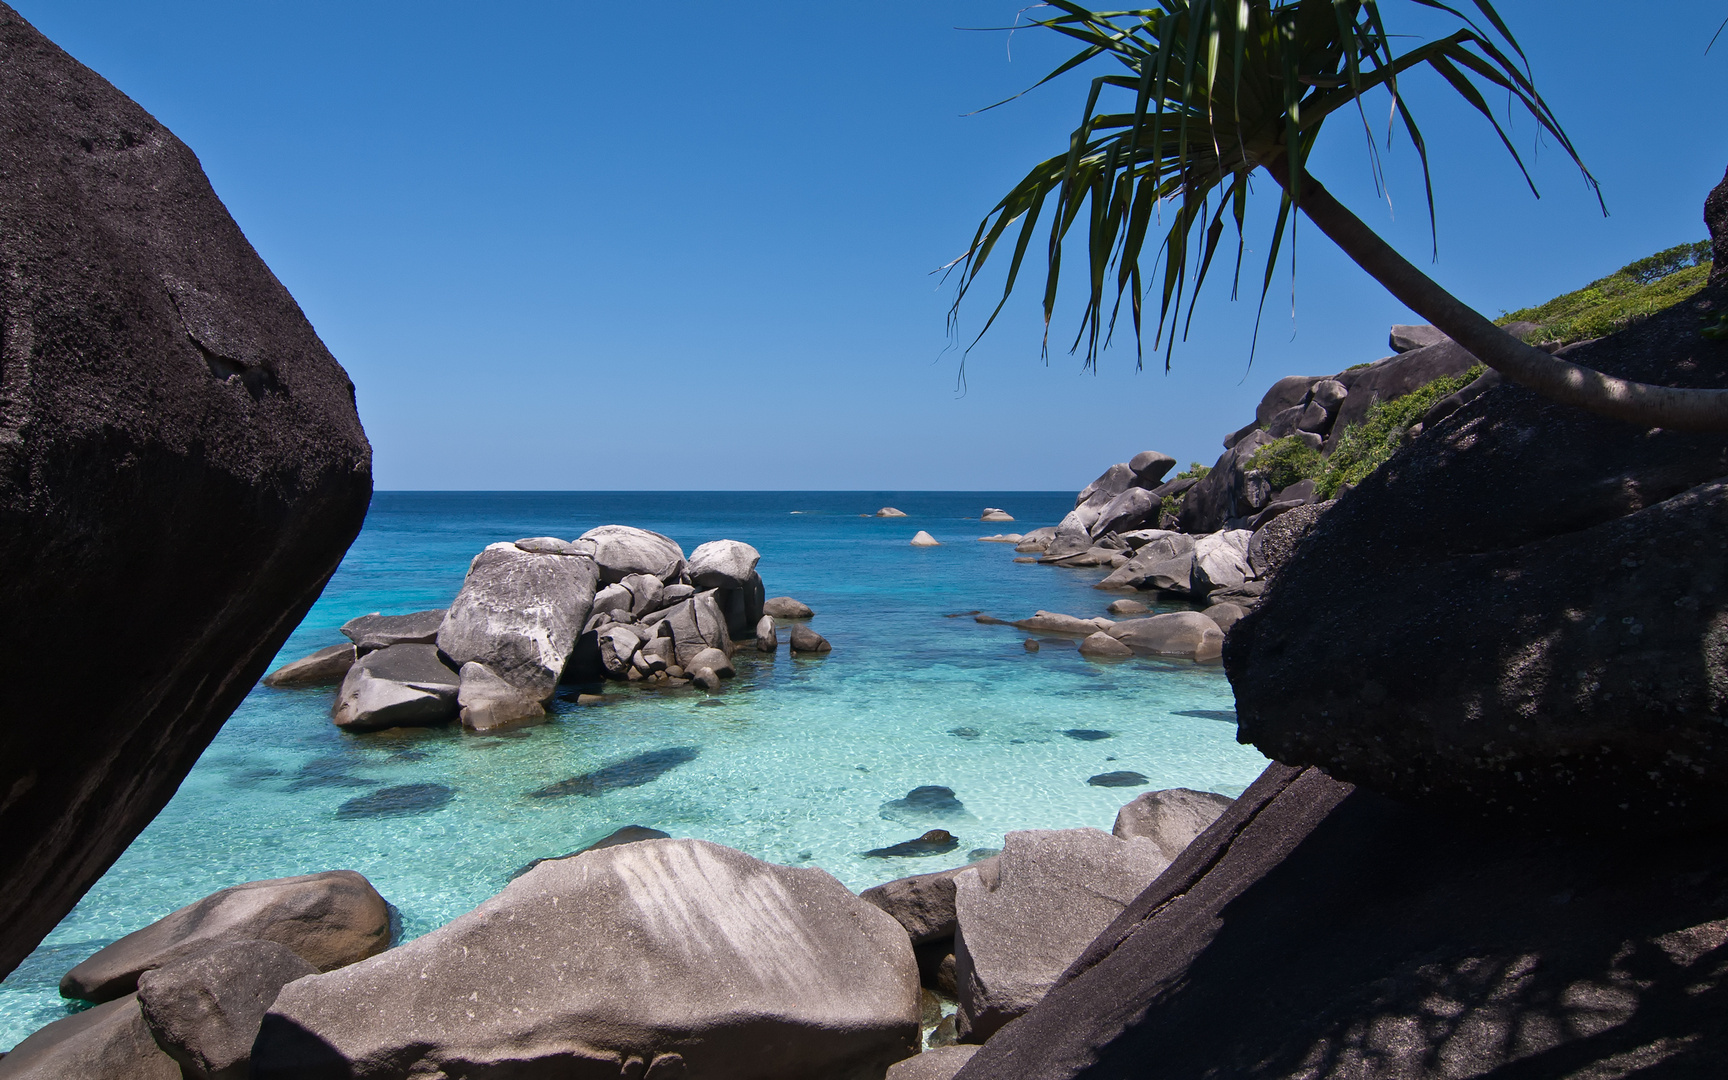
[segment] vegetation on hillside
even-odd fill
[[[1537,329],[1523,335],[1527,341],[1568,343],[1605,336],[1686,299],[1703,287],[1711,270],[1711,246],[1708,240],[1677,246],[1636,261],[1603,278],[1537,306],[1505,313],[1496,322],[1502,326],[1521,321],[1537,323]]]

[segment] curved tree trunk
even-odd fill
[[[1512,380],[1552,400],[1638,425],[1696,431],[1728,431],[1728,390],[1671,388],[1624,380],[1560,359],[1514,338],[1442,288],[1405,259],[1304,171],[1297,204],[1302,212],[1349,257],[1404,304],[1443,331],[1488,366]],[[1291,182],[1283,159],[1265,166],[1287,191]]]

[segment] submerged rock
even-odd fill
[[[276,687],[335,685],[340,683],[359,656],[352,642],[327,647],[284,665],[263,679],[264,686]]]
[[[886,847],[869,850],[862,854],[866,857],[884,858],[889,857],[922,857],[945,853],[957,849],[960,841],[945,830],[936,829],[929,831],[917,838]]]
[[[334,724],[347,730],[368,731],[392,727],[441,724],[458,717],[460,677],[440,660],[437,646],[406,643],[363,655],[350,669],[342,683],[331,711]]]
[[[923,785],[913,789],[903,798],[884,802],[879,809],[883,819],[914,826],[932,822],[964,823],[976,820],[967,810],[951,788],[938,785]]]
[[[826,653],[832,650],[831,644],[822,636],[804,624],[795,624],[790,631],[789,640],[791,652],[808,653]]]
[[[348,869],[253,882],[218,891],[108,945],[68,972],[58,987],[64,997],[103,1002],[134,991],[142,972],[195,957],[239,940],[269,940],[285,946],[323,971],[361,960],[388,947],[390,933],[388,904],[362,875]]]
[[[863,1080],[916,1051],[920,1010],[916,969],[907,935],[892,918],[860,900],[824,871],[773,866],[717,845],[693,840],[650,840],[541,864],[476,909],[433,932],[362,964],[288,984],[267,1016],[254,1050],[253,1077],[263,1080],[339,1075],[385,1080],[415,1076],[555,1072],[559,1075],[703,1077],[718,1080],[800,1076]]]
[[[1100,787],[1129,787],[1142,786],[1149,782],[1149,778],[1142,774],[1132,771],[1115,771],[1092,776],[1087,781],[1088,785]]]
[[[436,811],[448,804],[456,793],[454,788],[435,783],[418,783],[387,787],[346,801],[336,810],[337,819],[352,819],[412,816]]]
[[[650,751],[627,758],[596,770],[563,780],[528,793],[530,798],[550,798],[572,796],[596,797],[611,791],[641,786],[651,782],[680,765],[695,760],[699,753],[698,747],[680,746]]]

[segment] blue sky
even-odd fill
[[[20,13],[155,114],[195,150],[229,209],[355,380],[379,489],[1069,489],[1144,448],[1209,462],[1272,381],[1288,373],[1323,374],[1385,355],[1387,325],[1412,318],[1314,231],[1301,233],[1294,319],[1287,275],[1276,281],[1252,370],[1247,366],[1254,305],[1213,292],[1168,373],[1118,346],[1092,374],[1059,348],[1042,362],[1036,280],[969,356],[964,394],[943,324],[952,293],[930,272],[962,252],[978,219],[1031,163],[1063,147],[1086,91],[1073,77],[992,112],[965,115],[1031,84],[1066,52],[1052,35],[965,32],[1013,22],[1018,0],[880,0],[876,3],[628,4],[130,0],[20,0]],[[1662,247],[1703,237],[1701,200],[1728,165],[1723,109],[1728,47],[1703,53],[1728,4],[1662,0],[1660,31],[1626,32],[1625,6],[1588,0],[1506,0],[1498,6],[1529,52],[1535,76],[1606,191],[1607,219],[1557,147],[1540,147],[1532,170],[1544,198],[1535,201],[1487,127],[1424,78],[1410,88],[1438,163],[1439,281],[1489,315],[1546,299]],[[1312,171],[1404,253],[1429,267],[1427,218],[1413,155],[1401,137],[1390,154],[1391,204],[1374,196],[1359,126],[1333,123]],[[1392,30],[1419,33],[1434,23],[1408,0],[1386,0]],[[1270,224],[1265,205],[1250,223],[1250,261]],[[1520,118],[1512,127],[1522,149],[1534,146],[1534,127]],[[979,301],[961,316],[974,333],[987,308]]]

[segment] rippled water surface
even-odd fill
[[[756,545],[769,595],[792,595],[810,604],[834,652],[818,660],[740,652],[737,677],[715,696],[608,685],[602,706],[560,696],[553,723],[497,738],[455,729],[344,735],[328,722],[329,690],[255,689],[215,739],[167,808],[0,990],[0,1047],[68,1011],[54,989],[62,973],[104,944],[228,884],[336,868],[362,871],[401,912],[404,936],[424,934],[497,892],[529,860],[566,853],[630,823],[730,845],[771,862],[819,865],[856,890],[895,877],[958,865],[1014,828],[1110,827],[1117,808],[1143,789],[1182,786],[1237,795],[1265,764],[1256,750],[1235,744],[1231,692],[1218,667],[1140,659],[1103,665],[1080,658],[1074,639],[1047,637],[1030,653],[1023,632],[950,615],[978,610],[1013,619],[1041,608],[1092,617],[1115,596],[1091,588],[1103,572],[1015,564],[1011,545],[976,543],[977,536],[1053,524],[1072,504],[1072,493],[381,493],[376,495],[364,530],[321,598],[272,666],[342,640],[336,628],[353,615],[444,607],[457,592],[469,559],[487,543],[543,534],[571,538],[600,523],[621,522],[666,532],[685,547],[724,537]],[[867,855],[942,827],[960,840],[953,851],[917,858]],[[1138,787],[1089,785],[1089,777],[1129,771],[1148,778]],[[985,505],[1006,507],[1015,524],[983,526],[975,519]],[[949,787],[955,799],[906,798],[919,786]],[[943,546],[914,549],[907,541],[924,528]],[[884,504],[906,510],[908,518],[863,517]]]

